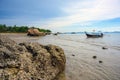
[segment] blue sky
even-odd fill
[[[76,31],[74,32],[83,31],[90,31],[94,30],[101,31],[120,31],[120,4],[119,6],[120,0],[0,0],[0,24],[15,25],[19,25],[19,26],[23,25],[32,26],[36,26],[40,28],[43,28],[52,30],[54,32],[65,32]]]

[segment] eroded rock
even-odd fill
[[[31,29],[28,29],[27,35],[30,36],[42,36],[47,35],[45,33],[41,32],[37,29],[33,28],[29,28]]]
[[[60,47],[53,45],[46,45],[46,46],[36,43],[23,43],[17,44],[13,41],[6,37],[0,35],[0,80],[54,80],[54,79],[56,80],[56,76],[64,72],[66,60],[65,58],[64,51]]]

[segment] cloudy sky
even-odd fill
[[[32,26],[36,26],[40,28],[43,28],[52,30],[54,32],[65,32],[76,31],[74,32],[83,31],[90,31],[94,30],[101,31],[120,31],[120,0],[0,0],[0,24],[15,25],[19,25],[19,26],[23,25]]]

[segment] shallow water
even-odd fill
[[[120,38],[119,36],[120,34],[114,34],[116,33],[109,34],[107,32],[103,38],[85,38],[87,37],[83,34],[62,34],[57,36],[51,35],[49,35],[38,40],[37,42],[47,45],[45,44],[52,44],[57,45],[63,48],[66,56],[67,61],[66,66],[66,72],[65,70],[66,75],[66,79],[69,80],[120,80]],[[94,56],[98,56],[97,57],[96,59],[91,58]],[[105,47],[109,49],[102,49],[102,47]],[[102,61],[102,63],[99,63],[99,61]]]
[[[84,34],[61,34],[56,36],[52,35],[48,35],[44,37],[29,37],[25,35],[27,34],[4,34],[19,43],[22,42],[37,42],[45,45],[50,44],[58,45],[59,46],[63,48],[65,53],[67,62],[66,63],[66,68],[65,72],[66,76],[66,80],[120,80],[120,37],[120,33],[105,33],[105,36],[102,38],[86,38],[86,35]],[[97,56],[97,58],[95,59],[93,59],[93,56]],[[109,49],[102,49],[102,47],[105,47]],[[99,63],[99,61],[102,61],[102,63]]]

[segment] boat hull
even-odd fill
[[[85,33],[87,37],[98,38],[99,37],[103,37],[103,33],[98,34],[100,35],[96,34],[91,34]]]

